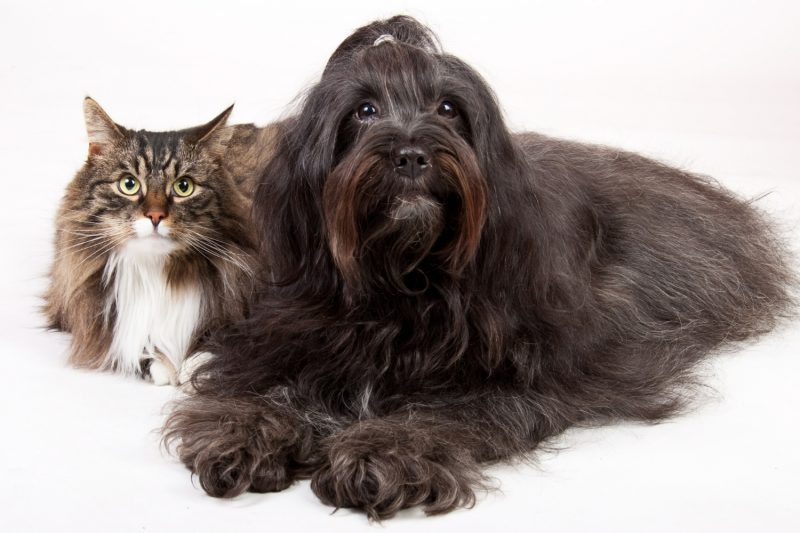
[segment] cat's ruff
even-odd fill
[[[192,284],[175,287],[168,283],[165,267],[169,254],[176,245],[165,237],[148,236],[131,239],[109,257],[104,273],[104,281],[112,285],[112,297],[108,300],[106,312],[110,314],[112,304],[116,310],[113,339],[106,364],[128,374],[137,374],[142,358],[155,358],[156,352],[162,354],[175,370],[180,368],[192,341],[202,309],[202,293],[199,286]]]

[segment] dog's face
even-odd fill
[[[486,216],[488,187],[474,138],[475,114],[487,113],[470,80],[460,69],[461,64],[422,49],[390,40],[358,50],[353,56],[327,70],[320,87],[331,88],[329,106],[322,120],[328,129],[327,143],[332,143],[329,168],[325,171],[322,206],[330,251],[339,270],[350,284],[377,283],[408,294],[426,290],[429,274],[435,270],[457,276],[475,255]]]

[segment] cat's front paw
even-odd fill
[[[159,386],[172,385],[174,378],[174,369],[168,368],[165,364],[155,359],[151,364],[149,369],[150,379],[153,384]]]
[[[215,357],[215,355],[209,352],[197,352],[184,360],[178,373],[177,380],[178,384],[185,387],[191,387],[192,377],[200,367]]]
[[[140,365],[141,374],[143,378],[158,386],[173,385],[177,385],[177,372],[169,360],[164,357],[149,357],[141,360]]]

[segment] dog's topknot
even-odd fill
[[[355,53],[363,49],[374,45],[378,41],[384,42],[390,40],[423,49],[431,53],[441,53],[441,46],[437,37],[429,28],[413,18],[401,14],[388,19],[375,21],[359,28],[351,35],[341,43],[331,56],[325,69],[326,73],[332,66],[350,58]]]

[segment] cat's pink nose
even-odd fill
[[[146,217],[150,218],[154,226],[157,226],[160,222],[162,220],[167,216],[165,211],[161,209],[155,208],[150,208],[145,214]]]

